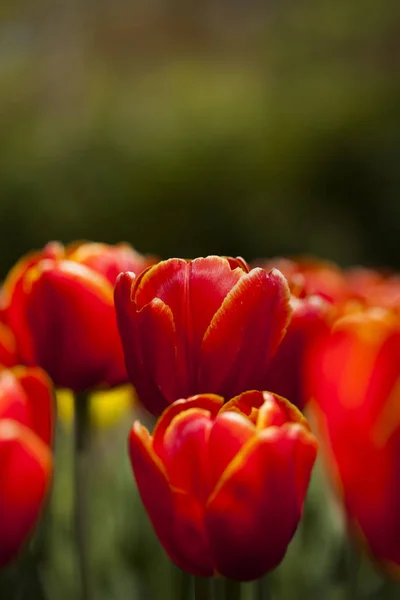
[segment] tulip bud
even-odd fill
[[[131,461],[140,494],[158,537],[171,559],[181,568],[193,574],[206,577],[219,574],[231,579],[247,581],[258,578],[277,566],[283,558],[301,517],[303,504],[317,451],[317,443],[305,419],[297,409],[284,399],[266,392],[248,391],[224,404],[224,398],[211,394],[200,395],[173,403],[158,420],[153,436],[138,422],[133,424],[129,445]]]
[[[5,319],[15,334],[20,360],[23,364],[38,365],[47,371],[57,387],[69,388],[76,392],[86,391],[96,387],[112,387],[126,382],[127,378],[121,344],[117,329],[113,297],[113,287],[117,274],[124,268],[139,269],[154,261],[142,257],[127,245],[109,246],[104,244],[80,243],[66,248],[54,243],[49,245],[41,252],[21,260],[7,278],[4,285]]]
[[[158,415],[177,398],[209,392],[231,397],[246,390],[262,388],[267,367],[285,333],[291,314],[287,282],[280,272],[275,269],[268,273],[258,268],[249,271],[243,260],[211,256],[188,261],[178,258],[164,261],[144,271],[137,277],[130,273],[120,274],[115,287],[115,301],[119,329],[123,345],[128,374],[142,402],[153,414]]]

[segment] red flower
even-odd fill
[[[219,574],[235,580],[251,580],[261,576],[278,565],[283,558],[299,522],[311,472],[317,454],[317,444],[306,421],[295,407],[285,400],[266,392],[249,391],[225,403],[223,398],[210,393],[174,402],[158,420],[153,436],[138,422],[134,423],[130,436],[130,454],[133,470],[142,499],[158,537],[170,557],[179,567],[196,575],[209,576]]]
[[[117,329],[113,299],[113,286],[117,275],[121,270],[129,268],[139,271],[153,261],[139,255],[127,245],[109,246],[104,244],[86,243],[76,244],[64,249],[60,244],[51,243],[43,251],[25,257],[14,267],[4,284],[5,319],[15,334],[20,361],[24,364],[41,366],[48,372],[57,386],[70,388],[77,392],[100,386],[114,386],[127,380],[120,340]]]
[[[53,401],[50,382],[44,372],[36,368],[17,367],[11,370],[0,370],[0,548],[0,568],[17,556],[17,554],[33,528],[39,516],[50,481],[52,470],[52,458],[50,446],[53,433]]]
[[[115,301],[120,332],[129,376],[145,406],[156,415],[178,398],[206,392],[218,393],[225,397],[231,397],[249,389],[262,389],[267,366],[283,337],[290,318],[289,292],[286,280],[278,270],[268,273],[258,268],[249,271],[244,261],[213,256],[192,260],[172,259],[160,263],[146,270],[136,278],[129,272],[119,276],[115,290]]]
[[[371,554],[387,568],[400,565],[400,393],[400,325],[393,314],[382,310],[370,310],[345,317],[337,322],[332,333],[319,340],[309,357],[309,380],[310,392],[313,396],[322,434],[327,446],[329,463],[336,487],[341,493],[351,529],[361,534]]]
[[[269,260],[259,261],[260,266],[268,270],[274,266],[280,270],[288,280],[291,290],[296,296],[301,295],[317,295],[333,303],[341,302],[347,299],[349,295],[348,284],[345,275],[338,265],[332,262],[310,257],[301,257],[293,259],[278,257]]]
[[[400,312],[400,274],[387,272],[387,273],[359,267],[356,267],[348,270],[346,274],[347,282],[353,298],[363,305],[381,307]]]

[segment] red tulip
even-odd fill
[[[276,257],[265,261],[259,261],[260,266],[268,270],[274,267],[278,268],[287,277],[291,290],[294,295],[317,295],[333,303],[342,302],[348,298],[349,290],[345,275],[342,271],[335,263],[314,258],[302,257],[295,259],[289,259],[280,257]]]
[[[379,307],[397,311],[399,314],[400,308],[400,278],[399,274],[381,272],[370,269],[356,267],[347,271],[346,276],[349,288],[351,290],[353,297],[366,306]]]
[[[14,559],[34,527],[43,505],[52,473],[52,456],[50,446],[53,433],[53,421],[51,385],[46,376],[40,369],[18,367],[11,370],[0,370],[0,556],[0,568]]]
[[[309,387],[315,401],[315,410],[318,415],[322,436],[326,442],[330,467],[336,487],[340,491],[352,531],[360,533],[371,554],[387,569],[400,566],[400,488],[399,484],[400,456],[400,325],[394,314],[381,310],[369,310],[345,317],[337,322],[332,333],[319,340],[309,356]]]
[[[231,397],[249,389],[261,389],[269,362],[284,336],[291,314],[288,286],[280,271],[274,270],[268,273],[258,268],[249,271],[243,260],[228,259],[214,256],[192,260],[172,259],[160,263],[146,270],[136,278],[131,272],[119,276],[115,290],[115,300],[119,329],[124,349],[127,370],[131,380],[145,406],[156,415],[178,398],[200,393],[211,392]]]
[[[193,574],[206,577],[219,574],[232,579],[245,581],[257,578],[278,565],[283,558],[301,517],[303,504],[317,451],[317,444],[306,421],[295,407],[282,398],[266,392],[248,391],[224,404],[224,398],[211,394],[200,395],[173,403],[158,420],[153,437],[138,421],[133,424],[129,444],[131,461],[140,494],[158,537],[170,557],[179,567]]]
[[[59,244],[51,243],[41,252],[22,259],[9,275],[4,284],[5,304],[5,319],[15,333],[21,363],[40,366],[48,372],[57,386],[70,388],[77,392],[100,386],[115,386],[127,380],[121,345],[117,329],[113,299],[113,287],[117,273],[126,268],[138,270],[149,264],[149,260],[139,255],[127,245],[109,246],[104,244],[84,243],[64,248]]]

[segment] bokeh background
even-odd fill
[[[212,0],[194,3],[183,0],[34,0],[2,0],[0,11],[0,224],[0,277],[20,254],[53,238],[64,240],[86,238],[111,242],[128,240],[144,252],[155,252],[162,256],[193,256],[210,253],[240,254],[249,259],[282,253],[317,253],[348,265],[356,262],[399,266],[400,188],[400,8],[397,0],[364,0],[363,5],[345,0]]]
[[[339,0],[207,0],[192,3],[185,0],[2,0],[0,7],[0,280],[20,255],[55,238],[65,242],[82,238],[108,242],[129,241],[141,252],[192,257],[212,253],[243,255],[247,260],[281,254],[315,254],[338,261],[342,266],[359,263],[400,267],[400,5],[397,0],[366,0],[362,3]],[[177,576],[156,543],[134,490],[125,450],[126,436],[132,414],[97,432],[92,456],[94,563],[98,599],[175,599],[164,581]],[[273,598],[345,599],[348,564],[342,524],[327,489],[317,471],[307,505],[305,519],[285,561],[276,574]],[[74,553],[71,538],[70,432],[61,425],[57,448],[57,472],[51,509],[33,550],[49,597],[61,600],[76,597]],[[367,566],[359,576],[368,598],[383,598],[380,578]]]

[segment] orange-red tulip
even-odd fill
[[[348,284],[345,275],[338,265],[332,262],[315,258],[307,257],[302,257],[290,259],[281,257],[277,257],[259,262],[260,266],[268,270],[273,267],[279,268],[288,280],[291,290],[294,295],[317,295],[333,303],[341,302],[347,299],[349,294]]]
[[[50,447],[53,433],[53,400],[50,382],[44,372],[37,368],[18,367],[11,370],[0,370],[0,568],[14,559],[34,527],[42,508],[52,473],[52,455]]]
[[[77,392],[101,386],[115,386],[127,380],[122,350],[117,329],[113,299],[113,287],[117,273],[128,268],[137,272],[154,260],[140,256],[126,244],[114,246],[92,243],[79,243],[65,248],[57,243],[51,243],[42,251],[23,258],[10,273],[4,284],[5,319],[14,332],[21,364],[40,365],[48,372],[58,387],[70,388]]]
[[[381,272],[370,269],[355,267],[347,271],[346,275],[348,286],[354,298],[366,306],[371,306],[380,307],[393,310],[400,312],[400,278],[399,274]]]
[[[278,565],[283,558],[301,517],[303,504],[317,451],[317,444],[305,419],[296,408],[284,399],[266,392],[249,391],[225,403],[223,398],[210,393],[174,402],[158,420],[153,437],[138,421],[133,424],[129,445],[131,461],[140,494],[158,537],[171,559],[182,569],[199,576],[221,575],[236,580],[251,580],[261,576]]]
[[[341,493],[351,528],[361,535],[373,556],[387,568],[400,565],[400,487],[399,483],[400,463],[400,325],[394,314],[381,310],[372,309],[347,316],[337,322],[332,333],[319,340],[309,357],[309,387],[315,401],[315,409],[318,416],[322,434],[327,444],[329,462],[335,483]]]
[[[243,260],[211,256],[191,261],[172,259],[158,263],[135,278],[131,272],[119,276],[115,290],[115,304],[128,373],[139,397],[148,409],[156,415],[178,398],[209,392],[231,397],[249,389],[263,389],[263,380],[267,366],[283,337],[291,315],[287,282],[279,271],[273,269],[269,274],[258,268],[250,270]]]

